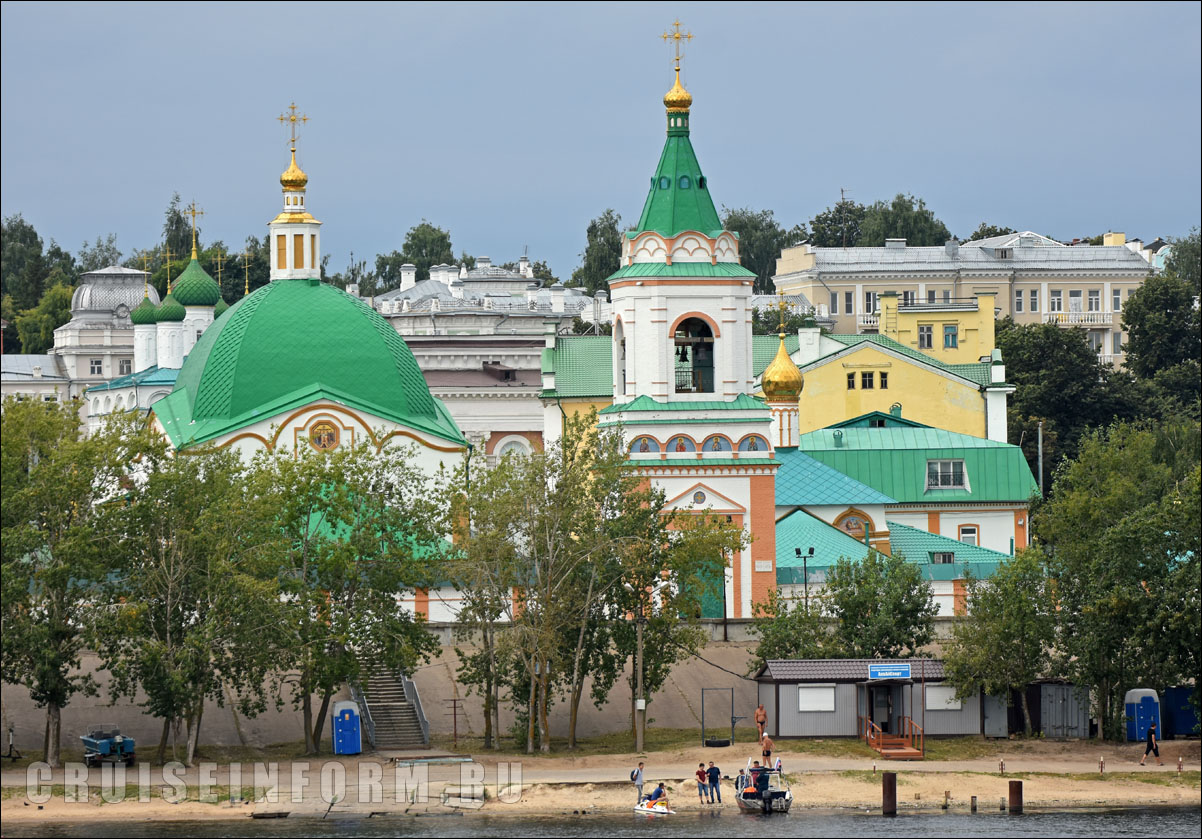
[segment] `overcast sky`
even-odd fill
[[[609,206],[635,222],[664,140],[663,93],[672,85],[670,52],[658,36],[678,16],[695,35],[685,60],[684,81],[694,97],[691,137],[716,199],[728,207],[770,208],[787,227],[837,202],[840,187],[864,204],[905,191],[921,197],[954,232],[964,238],[982,221],[1066,238],[1119,230],[1145,238],[1184,234],[1200,221],[1200,4],[1175,4],[629,4],[112,4],[5,3],[0,31],[0,203],[4,216],[21,212],[43,236],[76,250],[82,240],[113,232],[125,254],[159,240],[164,208],[175,191],[204,208],[203,238],[239,248],[248,234],[262,235],[280,205],[278,175],[287,165],[286,133],[275,119],[293,100],[311,118],[300,141],[299,161],[310,177],[307,206],[321,221],[331,269],[401,247],[406,230],[424,218],[451,231],[455,250],[513,260],[526,248],[566,279],[577,264],[587,222]]]

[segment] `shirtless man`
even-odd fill
[[[771,768],[771,757],[774,744],[770,737],[765,734],[761,740],[762,754],[765,767]]]
[[[762,741],[765,735],[765,726],[767,722],[767,714],[764,705],[761,703],[756,710],[754,716],[754,720],[758,729],[759,740]]]

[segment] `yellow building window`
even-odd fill
[[[294,234],[293,238],[294,240],[293,244],[294,250],[294,269],[303,269],[305,260],[304,245],[304,234]]]
[[[277,270],[285,270],[287,267],[287,253],[286,236],[282,235],[277,235]]]

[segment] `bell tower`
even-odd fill
[[[296,162],[297,124],[307,124],[307,115],[298,114],[296,106],[292,102],[287,113],[280,115],[278,120],[289,127],[291,162],[280,178],[283,196],[283,209],[269,224],[270,276],[271,281],[291,279],[320,279],[320,223],[307,210],[305,204],[308,177]]]

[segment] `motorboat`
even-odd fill
[[[792,804],[793,797],[787,780],[781,768],[767,769],[757,769],[754,773],[767,776],[767,787],[761,791],[756,789],[753,779],[748,786],[737,792],[736,801],[741,811],[760,813],[788,813]]]

